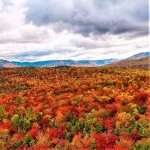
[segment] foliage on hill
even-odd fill
[[[77,149],[82,150],[132,150],[146,150],[150,149],[150,102],[149,95],[150,91],[149,84],[149,71],[127,68],[123,69],[115,68],[91,68],[67,67],[45,68],[41,68],[27,67],[29,68],[0,69],[0,149],[13,149],[20,150],[24,149],[33,150],[46,150],[50,149],[63,150],[73,150]]]
[[[150,65],[149,67],[150,63],[150,57],[142,57],[144,58],[134,59],[127,59],[116,62],[108,65],[106,66],[112,67],[123,68],[128,67],[140,69],[149,69]]]

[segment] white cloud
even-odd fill
[[[107,33],[103,34],[95,33],[97,34],[90,33],[88,36],[83,34],[83,32],[92,32],[93,28],[89,30],[89,26],[85,24],[82,27],[81,33],[79,32],[74,32],[72,28],[77,29],[77,28],[61,21],[61,20],[65,18],[63,11],[61,16],[59,10],[66,9],[69,20],[72,21],[70,17],[69,13],[73,7],[72,0],[68,0],[69,3],[62,3],[62,5],[59,5],[58,13],[59,18],[55,18],[55,14],[53,19],[60,19],[60,21],[55,22],[46,24],[39,25],[37,26],[34,22],[34,20],[30,22],[26,22],[25,16],[28,9],[27,5],[25,5],[27,0],[10,0],[4,1],[0,0],[0,21],[1,19],[0,28],[0,58],[9,60],[28,61],[36,61],[54,59],[73,59],[77,60],[82,59],[94,59],[117,58],[125,58],[134,54],[144,51],[148,51],[148,34],[140,35],[135,36],[140,32],[135,33],[133,32],[131,37],[130,31],[126,33],[122,34],[113,34]],[[85,0],[82,0],[82,5],[77,10],[84,13],[80,16],[79,12],[76,17],[77,21],[86,20],[92,19],[92,15],[95,15],[101,11],[96,8],[94,12],[95,5],[90,6],[90,2],[85,5],[89,7],[85,9],[90,13],[88,18],[83,18],[86,12],[83,7],[86,2]],[[137,23],[137,27],[143,29],[146,25],[145,19],[142,23],[136,21],[132,23]],[[100,3],[98,3],[96,7],[99,7]],[[99,20],[90,20],[96,22]],[[142,15],[141,18],[137,18],[142,20]],[[115,6],[119,8],[119,5]],[[111,12],[111,6],[109,6]],[[126,9],[127,5],[124,9]],[[58,11],[54,11],[55,13]],[[40,11],[38,15],[40,15]],[[135,15],[132,11],[133,15]],[[56,3],[55,1],[52,2]]]

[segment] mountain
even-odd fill
[[[149,53],[150,52],[143,52],[136,54],[126,59],[139,59],[145,57],[150,56]]]
[[[89,67],[96,66],[103,66],[103,65],[115,67],[133,67],[131,66],[138,67],[145,67],[147,68],[149,64],[149,52],[141,52],[143,53],[139,53],[132,56],[123,60],[119,60],[111,58],[111,59],[93,60],[76,60],[78,61],[72,60],[50,60],[46,61],[28,62],[18,62],[14,61],[10,62],[5,60],[0,59],[0,67],[6,67],[10,68],[19,67],[26,67],[30,66],[37,67],[47,67],[64,66],[85,66]]]
[[[50,60],[48,61],[44,61],[30,62],[12,62],[13,64],[24,67],[30,66],[39,67],[47,67],[62,66],[67,66],[78,65],[82,65],[80,62],[72,60]]]
[[[10,62],[6,60],[0,60],[0,67],[10,68],[19,67],[26,67],[30,66],[37,67],[47,67],[64,66],[85,66],[89,67],[100,66],[114,62],[119,61],[116,59],[106,59],[102,60],[77,60],[79,61],[71,60],[53,60],[45,61],[29,62],[18,62],[14,61]]]
[[[24,67],[31,66],[38,67],[36,66],[41,67],[47,67],[62,66],[102,66],[102,65],[111,63],[117,61],[117,59],[105,59],[103,60],[77,60],[79,61],[71,60],[53,60],[45,61],[29,62],[11,62],[15,65]]]
[[[141,58],[136,59],[138,58],[130,59],[132,58],[123,60],[107,65],[109,67],[125,68],[126,67],[136,68],[141,69],[139,68],[144,69],[149,69],[150,59],[150,57],[148,56],[145,57],[145,56]]]
[[[0,59],[0,68],[4,67],[7,68],[14,68],[18,66],[6,60]]]

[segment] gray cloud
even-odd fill
[[[131,33],[127,35],[135,36],[142,35],[148,35],[148,0],[123,0],[125,1],[117,0],[106,0],[108,1],[94,0],[90,1],[82,0],[78,1],[74,0],[63,0],[65,1],[59,0],[28,0],[26,4],[27,9],[26,14],[26,21],[31,22],[38,26],[42,26],[49,25],[57,31],[61,32],[60,31],[64,29],[77,33],[79,33],[85,36],[90,36],[91,34],[95,35],[112,34],[116,34]]]
[[[64,54],[65,51],[66,53],[69,52],[73,53],[75,51],[73,50],[33,50],[32,52],[32,50],[28,52],[23,52],[16,54],[12,54],[13,57],[22,57],[22,56],[26,58],[30,56],[35,57],[41,56],[40,57],[49,55],[58,54]]]
[[[32,29],[28,28],[30,29],[26,28],[28,29],[23,29],[19,30],[18,28],[17,32],[18,31],[17,33],[14,29],[13,32],[11,32],[7,34],[5,33],[6,34],[1,34],[0,37],[0,43],[8,43],[8,41],[11,43],[43,43],[43,42],[48,36],[48,31],[45,29],[39,29],[41,28],[37,29],[36,28],[34,29],[35,28]]]
[[[144,51],[148,51],[148,0],[82,0],[25,0],[21,1],[17,0],[0,0],[0,21],[1,19],[0,28],[0,58],[9,60],[30,61],[34,61],[56,59],[87,59],[116,58],[124,58],[136,53]]]

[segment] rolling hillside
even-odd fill
[[[139,59],[145,57],[150,56],[149,53],[150,52],[143,52],[136,54],[126,59]]]
[[[137,68],[145,69],[149,69],[150,57],[148,56],[146,57],[145,57],[137,59],[127,59],[116,62],[111,64],[107,65],[109,67],[113,67],[122,68],[126,67]]]
[[[18,66],[8,61],[0,59],[0,68],[4,67],[7,68],[14,68]]]

